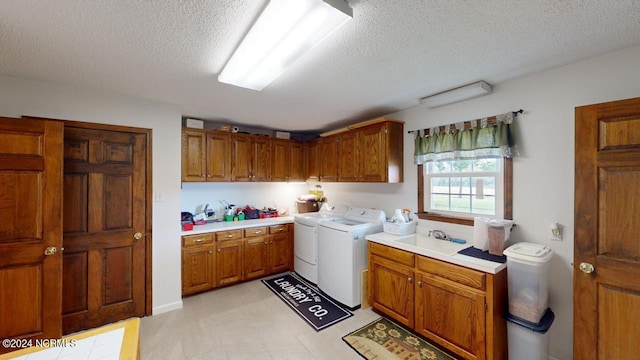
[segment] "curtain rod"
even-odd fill
[[[516,111],[512,111],[513,115],[516,116],[523,113],[523,109],[520,109]],[[409,130],[408,132],[409,134],[422,130]],[[495,121],[495,116],[492,116],[490,117],[487,118],[493,118]],[[464,121],[462,122],[467,123],[471,120],[466,120],[468,121]],[[441,126],[435,126],[438,127],[443,127]]]

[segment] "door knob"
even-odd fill
[[[139,240],[143,237],[142,233],[138,232],[136,233],[135,233],[133,237],[134,237],[135,240]]]
[[[580,263],[579,267],[581,271],[587,274],[593,273],[595,269],[594,267],[591,263],[583,262],[581,263]]]
[[[44,251],[44,255],[46,256],[50,256],[56,254],[57,252],[57,248],[55,247],[47,247]]]

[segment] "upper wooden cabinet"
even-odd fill
[[[353,125],[347,130],[328,136],[305,142],[283,139],[273,139],[262,136],[183,128],[182,139],[182,181],[298,181],[345,182],[369,182],[396,183],[403,182],[403,122],[385,118],[380,118],[370,121]]]
[[[271,181],[305,181],[305,163],[303,142],[281,139],[271,139]]]
[[[215,132],[208,132],[203,130],[185,129],[182,133],[182,181],[188,182],[217,181],[229,181],[231,172],[230,143],[229,135],[225,133]]]
[[[268,138],[242,134],[231,134],[231,181],[271,181],[271,156],[270,139]]]

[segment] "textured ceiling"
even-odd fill
[[[185,116],[293,131],[308,130],[324,131],[337,126],[386,114],[417,105],[418,98],[483,79],[493,85],[512,78],[640,44],[640,0],[602,0],[466,0],[350,0],[354,18],[298,61],[260,93],[217,82],[217,74],[267,1],[263,0],[0,0],[0,74],[83,86],[176,104]]]

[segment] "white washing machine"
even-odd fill
[[[320,221],[334,219],[342,218],[346,213],[349,208],[347,205],[331,205],[325,202],[318,212],[296,214],[294,217],[294,268],[295,272],[307,280],[315,284],[318,282],[318,270],[317,265],[318,261],[317,254],[317,226]]]
[[[383,231],[383,222],[387,219],[383,210],[359,208],[350,208],[342,219],[327,220],[321,221],[318,230],[318,286],[323,292],[339,302],[351,308],[357,307],[361,304],[362,270],[367,269],[367,246],[366,235]]]

